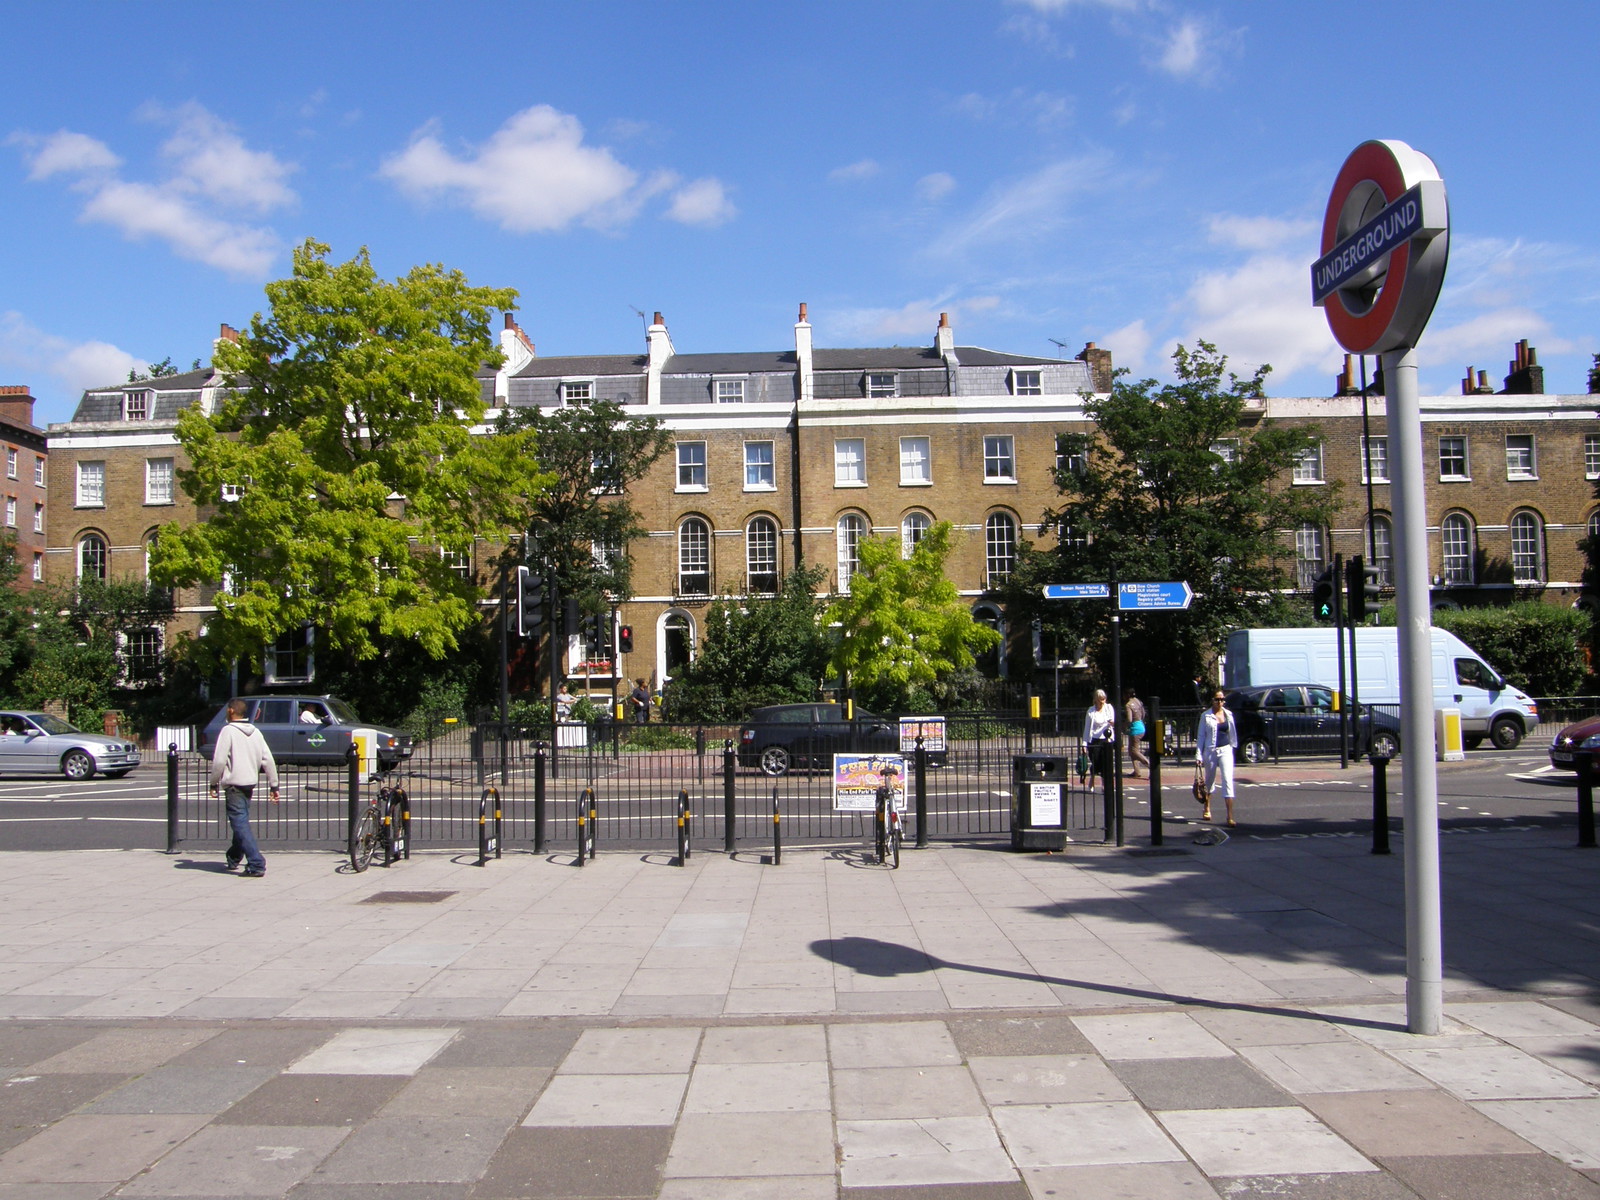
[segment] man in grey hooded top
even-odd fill
[[[256,727],[244,718],[249,705],[243,700],[236,697],[227,703],[228,721],[218,736],[212,759],[210,775],[210,793],[215,798],[220,786],[226,789],[226,812],[232,832],[232,842],[226,854],[228,870],[236,869],[242,859],[245,863],[244,878],[259,878],[265,875],[265,861],[251,830],[249,813],[250,803],[262,772],[266,772],[272,803],[279,800],[279,780],[276,763],[264,737]]]

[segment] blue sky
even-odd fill
[[[0,134],[0,382],[31,385],[40,423],[67,419],[78,392],[151,360],[207,358],[220,321],[241,325],[263,305],[262,283],[288,273],[289,247],[311,235],[345,259],[365,244],[385,276],[433,261],[521,293],[519,320],[543,354],[627,352],[643,347],[640,312],[662,311],[680,352],[789,347],[798,302],[807,301],[818,345],[928,344],[939,312],[950,311],[958,342],[1033,354],[1098,342],[1139,375],[1166,376],[1171,344],[1206,337],[1242,367],[1271,362],[1273,395],[1327,395],[1341,357],[1308,291],[1322,213],[1338,165],[1365,138],[1398,137],[1435,159],[1449,190],[1454,241],[1444,294],[1418,350],[1424,391],[1453,392],[1469,364],[1501,380],[1518,337],[1537,346],[1550,392],[1580,392],[1600,338],[1600,231],[1596,221],[1600,123],[1593,69],[1600,5],[1554,0],[1529,4],[1124,0],[730,3],[134,3],[53,5],[8,5],[8,78]]]

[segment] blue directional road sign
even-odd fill
[[[1110,599],[1109,585],[1101,583],[1089,583],[1087,584],[1058,584],[1044,585],[1043,594],[1046,599]]]
[[[1193,593],[1186,581],[1118,583],[1118,607],[1120,611],[1135,610],[1186,610],[1192,601]]]

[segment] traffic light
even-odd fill
[[[1353,556],[1347,565],[1346,574],[1346,594],[1348,619],[1353,625],[1379,610],[1379,589],[1377,568],[1364,564],[1363,556]]]
[[[1332,567],[1324,569],[1313,581],[1312,596],[1312,609],[1314,618],[1319,621],[1333,621],[1335,616],[1335,588]]]
[[[624,654],[633,652],[633,631],[631,625],[623,624],[617,628],[618,652]]]
[[[526,566],[519,566],[517,570],[517,587],[516,596],[518,631],[524,637],[536,635],[544,621],[544,578]]]

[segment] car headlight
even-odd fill
[[[1600,734],[1596,734],[1585,738],[1580,744],[1582,749],[1594,749],[1600,746]]]

